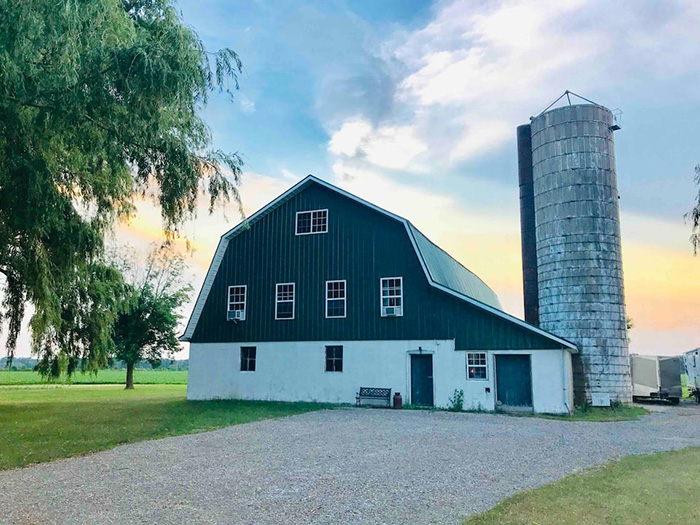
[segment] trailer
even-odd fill
[[[682,395],[681,375],[682,361],[680,357],[636,355],[632,354],[630,358],[633,393],[633,400],[653,400],[666,401],[674,404],[678,404]]]
[[[691,397],[694,397],[697,402],[700,403],[700,348],[697,348],[684,354],[684,364],[686,376],[686,383]]]

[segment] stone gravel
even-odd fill
[[[86,456],[0,472],[0,524],[84,524],[218,523],[245,524],[349,523],[393,524],[458,523],[463,517],[489,508],[504,497],[624,455],[645,453],[700,445],[700,407],[693,405],[664,408],[637,421],[613,423],[584,423],[486,414],[360,409],[325,410],[276,420],[261,421],[210,432],[131,444]]]

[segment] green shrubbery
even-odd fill
[[[449,399],[449,405],[448,410],[456,412],[461,412],[464,407],[464,391],[460,389],[455,389],[454,394]]]

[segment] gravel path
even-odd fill
[[[691,404],[658,411],[635,422],[609,423],[576,423],[485,414],[456,414],[444,412],[349,409],[316,412],[278,420],[262,421],[205,433],[131,444],[83,457],[0,472],[0,523],[98,523],[102,524],[199,523],[287,524],[302,523],[458,523],[463,516],[485,510],[507,495],[554,480],[578,470],[619,456],[700,445],[700,408]]]

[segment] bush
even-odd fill
[[[463,410],[464,402],[464,391],[460,389],[455,389],[453,396],[450,397],[449,400],[450,405],[448,409],[455,412],[460,412]]]

